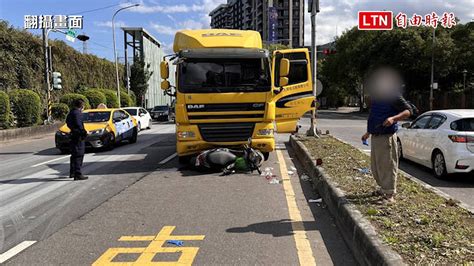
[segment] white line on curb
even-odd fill
[[[37,242],[38,241],[24,241],[7,251],[2,254],[0,254],[0,264],[3,263],[9,259],[13,257],[30,246]]]
[[[165,164],[176,157],[177,155],[177,153],[175,153],[171,155],[163,160],[159,162],[160,165]]]
[[[57,158],[50,160],[40,163],[36,164],[30,167],[35,167],[39,166],[52,162],[63,159],[70,157],[69,156],[68,154],[67,156],[65,156]]]

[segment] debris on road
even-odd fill
[[[311,203],[322,203],[322,198],[318,198],[320,199],[309,199],[308,202]]]
[[[296,172],[292,171],[288,171],[288,175],[290,175],[290,176],[294,174]]]
[[[290,169],[292,171],[297,171],[297,169],[293,166],[291,166]]]
[[[301,175],[300,179],[303,181],[309,181],[310,179],[310,177],[308,175],[304,174],[302,175]]]
[[[280,184],[281,182],[282,181],[278,179],[274,177],[270,179],[269,184]]]
[[[184,246],[184,242],[179,240],[168,240],[167,243],[172,245],[179,246],[179,247]]]

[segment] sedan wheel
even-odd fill
[[[401,141],[398,138],[397,140],[397,144],[398,156],[399,160],[403,159],[403,153]]]
[[[440,151],[436,151],[434,155],[433,156],[432,162],[433,170],[434,173],[437,178],[442,178],[447,175],[445,160],[443,155]]]

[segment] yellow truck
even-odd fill
[[[187,161],[191,155],[216,147],[237,147],[247,143],[251,137],[251,147],[261,151],[266,159],[275,146],[274,132],[285,133],[296,131],[298,119],[315,107],[315,98],[313,94],[309,52],[306,48],[278,50],[271,57],[268,50],[262,49],[262,39],[258,32],[250,31],[219,29],[210,29],[206,30],[185,30],[176,32],[173,49],[175,54],[164,57],[160,69],[162,80],[161,87],[167,94],[175,96],[177,152],[181,163]],[[169,81],[169,64],[176,65],[175,79],[177,84],[172,87]]]

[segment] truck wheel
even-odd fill
[[[267,161],[269,158],[269,154],[271,153],[267,152],[262,152],[264,159],[264,161]]]
[[[189,156],[178,156],[178,159],[179,163],[184,164],[189,164],[191,157],[192,156],[187,155]]]

